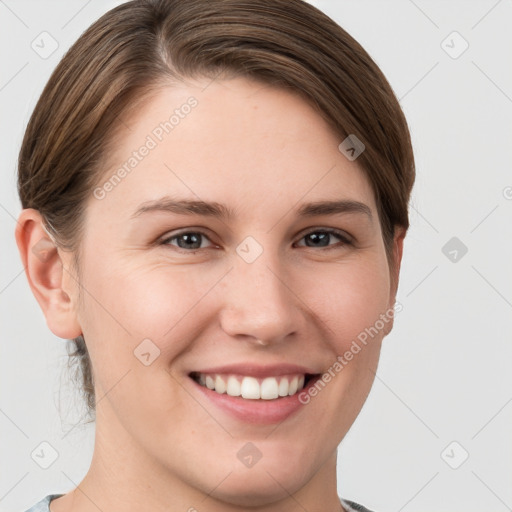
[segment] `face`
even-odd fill
[[[383,336],[389,331],[394,294],[375,201],[369,182],[355,160],[350,162],[338,149],[341,140],[311,106],[296,95],[241,78],[162,89],[133,117],[126,116],[106,171],[87,204],[81,252],[80,282],[83,287],[76,315],[91,355],[97,396],[97,429],[102,438],[136,455],[141,467],[165,477],[170,475],[187,485],[233,503],[267,503],[299,490],[335,461],[336,449],[362,407],[373,381]]]

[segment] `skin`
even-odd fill
[[[79,275],[72,266],[72,253],[51,247],[45,258],[37,257],[37,245],[49,240],[37,211],[27,208],[20,215],[16,236],[31,288],[54,334],[67,340],[83,333],[94,367],[97,413],[95,446],[91,467],[77,489],[52,502],[51,511],[182,511],[195,509],[208,512],[248,510],[263,511],[342,510],[337,493],[335,451],[361,409],[373,382],[383,338],[392,329],[392,321],[307,405],[278,425],[250,425],[235,419],[203,397],[187,374],[193,370],[249,360],[264,365],[284,362],[309,365],[319,373],[326,371],[357,337],[394,304],[405,232],[397,228],[393,248],[396,266],[388,266],[375,200],[368,180],[356,161],[351,162],[337,149],[341,140],[309,104],[298,96],[242,77],[163,88],[136,115],[126,116],[101,184],[117,170],[171,112],[193,95],[199,103],[103,200],[90,196],[87,205]],[[154,211],[130,218],[142,203],[169,194],[179,198],[223,202],[237,213],[231,220]],[[305,201],[349,199],[367,204],[373,214],[349,213],[301,218],[295,212]],[[192,253],[180,238],[157,244],[183,228],[204,233],[199,251]],[[134,349],[147,337],[160,349],[160,355],[147,367],[134,356]],[[264,252],[249,264],[235,250],[248,235],[256,239]],[[326,228],[339,229],[353,237],[350,245],[331,235],[324,244],[312,243],[307,234]],[[251,469],[242,464],[236,454],[250,440],[263,455]]]

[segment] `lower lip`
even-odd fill
[[[317,377],[311,379],[303,389],[294,395],[270,400],[258,399],[245,399],[241,397],[233,397],[227,394],[220,394],[206,387],[202,386],[191,378],[191,380],[198,389],[201,392],[218,407],[242,422],[250,424],[275,424],[283,421],[298,411],[304,404],[300,402],[299,395],[304,392],[315,383]]]

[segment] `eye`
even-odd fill
[[[306,240],[306,247],[311,248],[334,248],[337,246],[352,245],[352,241],[348,235],[341,231],[333,229],[317,229],[304,235],[300,240]],[[203,245],[202,241],[209,240],[208,236],[204,233],[200,231],[185,231],[165,238],[161,240],[160,245],[172,245],[189,253],[193,253],[201,249],[208,248],[208,246]],[[332,238],[337,238],[340,242],[332,247]],[[305,245],[298,245],[303,247]]]
[[[186,250],[186,252],[194,252],[200,249],[205,248],[200,241],[204,239],[210,240],[204,233],[197,231],[189,231],[173,235],[164,239],[160,243],[163,245],[176,245],[171,242],[176,240],[178,248]]]
[[[331,248],[329,242],[334,237],[338,238],[342,242],[337,244],[338,246],[351,245],[352,243],[348,235],[343,232],[333,229],[317,229],[310,232],[303,236],[301,240],[305,240],[311,243],[311,245],[306,245],[306,247],[311,247],[313,248],[318,247],[322,248],[324,247]]]

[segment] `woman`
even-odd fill
[[[337,495],[336,449],[362,408],[373,382],[382,340],[392,328],[403,241],[409,224],[407,206],[414,179],[414,163],[407,123],[388,82],[362,47],[326,15],[301,0],[137,0],[115,7],[91,26],[66,54],[47,83],[29,123],[19,156],[19,192],[23,206],[15,235],[31,288],[54,335],[73,341],[83,372],[83,390],[97,427],[91,468],[76,490],[47,496],[29,510],[73,511],[188,510],[227,511],[368,510]]]

